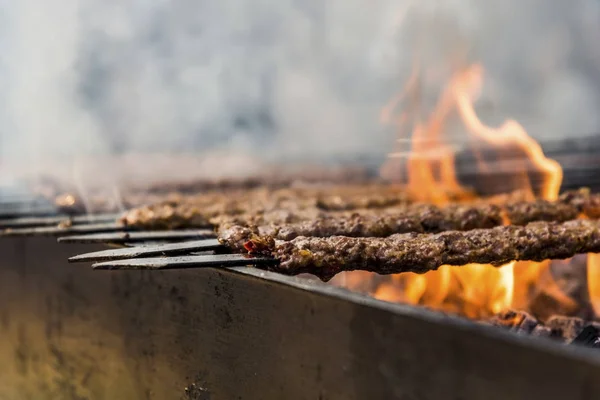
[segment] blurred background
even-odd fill
[[[32,173],[47,172],[50,160],[58,157],[73,168],[86,164],[86,157],[144,152],[205,154],[244,154],[266,160],[384,158],[394,143],[397,129],[381,121],[380,111],[400,92],[416,67],[420,72],[420,112],[427,114],[452,70],[473,62],[481,63],[486,71],[483,93],[476,107],[484,122],[497,125],[507,118],[517,119],[537,140],[590,135],[600,131],[600,48],[595,41],[600,37],[600,2],[595,0],[423,0],[259,0],[179,1],[99,0],[64,0],[56,3],[43,0],[0,1],[0,170],[4,172],[25,168]],[[95,174],[135,176],[137,169],[147,168],[138,163],[126,170],[105,168]],[[451,136],[459,147],[464,134],[458,126]]]

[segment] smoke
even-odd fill
[[[593,0],[491,0],[484,2],[461,0],[374,0],[219,0],[140,1],[126,0],[65,0],[57,3],[41,0],[0,1],[0,169],[26,165],[33,173],[53,172],[48,161],[60,157],[73,177],[92,157],[140,152],[167,152],[201,154],[219,151],[225,154],[247,153],[260,159],[348,159],[358,155],[383,156],[393,144],[394,130],[379,121],[379,110],[402,88],[417,58],[423,69],[449,69],[458,63],[481,62],[487,72],[481,108],[482,119],[495,124],[510,116],[522,123],[535,138],[551,138],[592,134],[600,128],[600,79],[600,48],[594,43],[599,34],[600,2]],[[442,84],[444,76],[424,75],[424,108],[431,107]],[[104,166],[96,175],[135,175],[135,170]]]

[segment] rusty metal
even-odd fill
[[[215,250],[228,249],[216,239],[205,239],[203,240],[178,242],[174,243],[162,244],[147,246],[141,246],[119,249],[112,249],[78,255],[69,258],[69,262],[94,262],[120,260],[136,258],[144,258],[158,256],[167,256],[183,255],[201,251],[210,251]]]

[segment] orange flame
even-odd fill
[[[557,200],[563,177],[562,167],[554,160],[545,157],[541,147],[534,139],[530,137],[522,126],[514,120],[507,120],[498,130],[486,126],[479,120],[474,109],[472,92],[480,92],[483,78],[483,68],[479,65],[473,65],[460,74],[455,82],[457,95],[456,100],[460,114],[467,128],[471,133],[488,142],[497,146],[516,146],[526,154],[530,162],[532,162],[543,175],[544,180],[541,186],[540,197],[547,200]],[[518,188],[522,190],[531,188]]]
[[[587,275],[588,291],[591,304],[596,315],[600,315],[600,254],[587,254]]]
[[[454,148],[443,141],[447,122],[452,113],[457,113],[471,138],[486,142],[499,151],[506,148],[517,149],[524,154],[542,179],[538,197],[549,200],[557,199],[562,179],[562,168],[556,161],[546,158],[540,146],[516,121],[508,120],[498,128],[487,127],[478,117],[475,111],[474,102],[480,93],[483,80],[483,68],[476,64],[461,70],[453,75],[443,91],[431,114],[426,121],[415,120],[410,139],[413,148],[408,153],[398,152],[390,154],[391,160],[382,167],[383,173],[389,173],[403,164],[397,161],[406,158],[407,189],[417,200],[439,204],[450,202],[452,195],[469,193],[458,181],[455,168]],[[548,269],[549,263],[513,262],[498,268],[488,265],[471,264],[457,267],[447,266],[423,275],[409,273],[396,275],[377,287],[374,296],[383,300],[418,304],[478,318],[501,312],[512,306],[514,300],[524,302],[542,272]],[[392,110],[407,93],[403,93],[384,109],[383,118],[391,120]],[[514,189],[534,194],[528,178],[519,180]],[[407,92],[418,87],[418,75],[414,70],[407,86]],[[403,125],[408,120],[407,113],[403,113],[397,122]],[[486,168],[485,162],[480,159],[480,168]],[[600,263],[596,273],[600,276]]]

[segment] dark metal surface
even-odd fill
[[[255,257],[244,254],[219,254],[217,255],[195,255],[147,258],[120,260],[102,262],[93,264],[93,269],[106,270],[120,270],[133,269],[137,270],[146,269],[150,270],[167,269],[178,269],[201,268],[213,267],[262,265],[260,266],[277,264],[278,260],[272,258],[262,257]]]
[[[28,217],[4,219],[0,220],[0,229],[11,228],[25,228],[49,226],[57,226],[60,224],[70,223],[74,225],[87,224],[108,223],[117,221],[120,215],[118,214],[100,214],[96,215],[72,216],[67,215],[42,217]]]
[[[497,145],[491,144],[481,144],[476,148],[468,147],[456,154],[456,171],[461,182],[469,186],[476,188],[479,193],[490,195],[514,190],[518,187],[514,180],[515,176],[521,176],[520,173],[528,169],[530,182],[536,190],[544,182],[543,177],[537,173],[538,168],[527,161],[526,154],[522,151],[509,152],[505,148],[499,154]],[[595,192],[600,192],[600,134],[584,135],[566,135],[560,138],[546,139],[540,142],[546,156],[558,162],[563,169],[563,180],[561,188],[563,191],[577,189],[583,186],[589,187]],[[482,169],[480,163],[481,159],[487,160],[488,164],[486,169]]]
[[[22,203],[17,203],[13,204],[0,204],[0,219],[4,219],[17,218],[27,216],[34,216],[38,217],[49,216],[55,216],[57,213],[56,207],[51,206]]]
[[[65,262],[69,255],[101,249],[91,245],[58,246],[52,238],[2,238],[0,247],[0,399],[91,399],[98,400],[177,399],[309,400],[400,399],[422,400],[455,399],[467,400],[600,399],[600,359],[586,349],[536,340],[415,308],[385,303],[316,282],[278,275],[251,268],[215,269],[211,268],[171,271],[107,271],[102,273]]]
[[[38,235],[59,236],[74,233],[93,233],[116,232],[120,232],[118,233],[135,230],[133,228],[113,222],[106,223],[98,223],[82,224],[67,226],[50,226],[26,228],[11,228],[0,230],[0,236],[29,236]]]
[[[206,251],[222,249],[226,249],[226,246],[222,245],[217,239],[205,239],[203,240],[178,242],[178,243],[159,244],[150,246],[133,247],[120,249],[111,249],[74,256],[68,259],[71,262],[92,262],[118,260],[137,258],[158,256],[162,255],[167,256],[183,255],[201,251]]]
[[[186,240],[194,240],[212,238],[216,236],[214,231],[210,230],[176,230],[172,231],[152,231],[132,232],[104,233],[81,235],[68,236],[59,238],[57,242],[64,243],[99,243],[103,244],[118,243],[129,243],[149,241],[163,241],[168,242]]]

